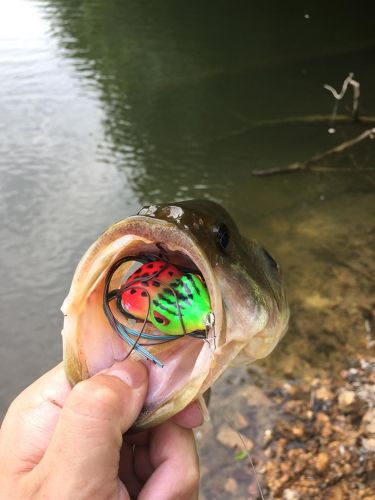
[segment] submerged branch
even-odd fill
[[[329,123],[331,119],[331,115],[304,115],[302,116],[294,116],[271,120],[267,120],[255,122],[252,124],[251,128],[254,128],[266,126],[272,126],[284,124],[307,123],[323,123],[325,122]],[[354,123],[365,124],[375,124],[375,116],[362,116]],[[353,124],[353,120],[352,116],[346,115],[337,115],[335,118],[335,122],[345,123],[349,123]]]
[[[354,138],[344,142],[333,148],[321,153],[315,155],[307,160],[300,162],[295,162],[284,167],[277,167],[266,170],[253,170],[251,175],[258,176],[266,176],[310,170],[308,171],[319,171],[319,168],[323,168],[327,169],[330,167],[322,167],[310,165],[313,163],[321,160],[331,155],[340,153],[352,147],[362,141],[368,138],[372,138],[375,134],[375,127],[372,127]],[[363,170],[374,170],[372,169],[362,169],[356,168],[352,171]],[[336,168],[337,171],[348,171],[348,169],[344,169]],[[333,170],[333,166],[330,170]]]
[[[204,143],[210,144],[215,143],[235,137],[238,137],[246,134],[256,129],[264,127],[271,127],[281,125],[291,125],[301,123],[317,123],[315,124],[326,123],[328,127],[332,119],[332,115],[305,115],[301,116],[294,116],[277,119],[253,122],[253,123],[246,121],[248,125],[211,139]],[[360,116],[355,122],[357,124],[370,125],[375,124],[375,116]],[[337,115],[335,118],[335,123],[343,123],[353,124],[354,121],[352,117],[348,115]],[[241,117],[243,121],[245,117]]]

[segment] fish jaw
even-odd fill
[[[172,225],[162,221],[151,221],[137,216],[125,220],[113,226],[98,239],[87,251],[77,268],[69,294],[61,308],[65,316],[63,329],[64,365],[69,380],[73,385],[109,367],[115,362],[125,358],[129,348],[111,327],[103,311],[104,282],[107,273],[112,264],[126,255],[138,255],[146,252],[155,253],[157,249],[154,243],[168,240],[168,252],[183,263],[185,258],[195,263],[205,279],[217,325],[217,339],[219,343],[223,314],[221,293],[210,265],[193,238]],[[144,362],[149,372],[149,389],[144,408],[134,428],[139,429],[149,427],[179,411],[199,395],[203,382],[209,375],[212,350],[209,342],[188,338],[184,338],[174,343],[149,348],[164,364],[163,369],[148,362],[133,352],[131,356]],[[120,283],[120,277],[113,276]]]
[[[218,250],[217,242],[209,236],[215,234],[204,225],[200,216],[194,213],[188,221],[193,230],[185,222],[183,214],[188,214],[186,206],[181,212],[163,208],[167,220],[144,215],[130,217],[110,227],[88,250],[77,267],[69,294],[62,307],[65,317],[63,333],[64,345],[64,364],[69,381],[74,384],[99,372],[126,357],[129,347],[112,328],[103,312],[104,281],[110,267],[124,256],[135,256],[146,253],[157,254],[160,249],[156,244],[161,242],[172,264],[195,266],[205,280],[215,320],[215,340],[212,331],[207,341],[185,337],[177,341],[148,348],[164,365],[163,369],[141,358],[149,372],[149,388],[144,407],[134,426],[134,430],[141,430],[158,424],[175,414],[205,392],[230,364],[251,362],[268,354],[276,344],[285,330],[289,314],[280,278],[265,260],[264,250],[254,242],[243,240],[235,226],[232,231],[232,242],[224,252]],[[123,276],[115,274],[113,278],[115,289],[122,283]],[[216,216],[211,216],[217,205],[212,203],[209,207],[209,216],[215,224]],[[227,217],[226,224],[231,225],[232,221]],[[154,214],[154,207],[146,212]],[[131,356],[140,359],[134,351]]]

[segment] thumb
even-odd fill
[[[96,495],[99,487],[106,485],[110,487],[110,479],[117,488],[118,467],[123,434],[134,423],[142,408],[147,393],[147,370],[142,363],[128,360],[114,364],[111,368],[77,384],[73,389],[66,400],[49,447],[38,467],[47,474],[42,474],[48,482],[53,481],[53,491],[71,491],[73,496],[66,495],[66,498],[77,498],[77,488],[81,489],[79,498],[90,498]],[[89,489],[82,492],[82,487]]]

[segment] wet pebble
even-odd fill
[[[231,477],[226,480],[224,487],[225,491],[231,494],[235,494],[238,488],[238,484],[236,480],[233,478]]]
[[[350,390],[343,390],[339,392],[338,397],[338,404],[339,408],[346,411],[350,410],[355,401],[356,397],[355,392]]]
[[[367,452],[374,453],[375,451],[375,438],[362,438],[362,445],[365,449]]]
[[[272,498],[292,499],[297,498],[352,500],[359,498],[375,500],[375,376],[375,360],[369,360],[348,368],[339,380],[319,379],[312,380],[311,388],[293,383],[293,392],[289,386],[284,385],[279,404],[283,417],[278,420],[273,428],[267,429],[267,439],[265,439],[265,456],[269,458],[265,468],[265,480]]]
[[[374,434],[375,436],[375,408],[371,408],[367,410],[362,419],[362,424],[364,431],[367,435],[371,435]]]
[[[299,493],[295,490],[288,488],[284,490],[283,495],[283,500],[298,500],[301,498]]]
[[[332,399],[333,398],[333,394],[327,387],[323,386],[315,390],[315,391],[314,395],[316,399],[324,401],[328,401]]]
[[[236,448],[242,450],[245,448],[246,451],[250,451],[253,448],[254,444],[251,439],[247,438],[247,437],[226,425],[222,425],[219,429],[217,436],[217,440],[223,445],[230,448]]]
[[[329,455],[325,452],[320,452],[316,458],[315,465],[315,469],[319,472],[317,473],[322,473],[327,469],[329,462]]]

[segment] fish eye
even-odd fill
[[[222,250],[226,250],[228,247],[230,240],[230,236],[228,228],[224,223],[220,223],[222,224],[218,224],[214,229],[214,232],[216,240],[218,245]]]
[[[275,259],[272,256],[264,247],[263,250],[263,251],[266,257],[272,268],[276,270],[277,271],[279,271],[279,266]]]

